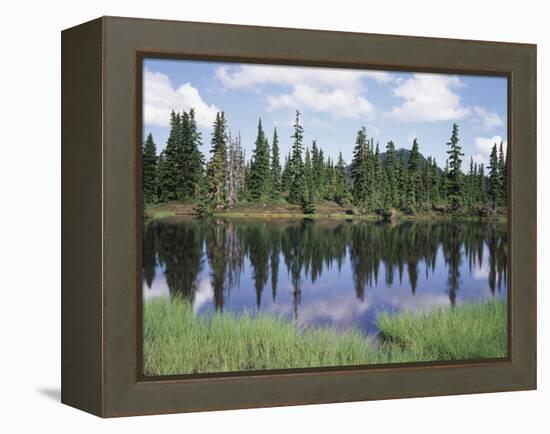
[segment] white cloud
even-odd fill
[[[162,126],[164,127],[169,126],[170,114],[172,110],[179,111],[194,108],[196,116],[197,123],[200,127],[207,128],[211,127],[215,119],[216,113],[220,110],[214,105],[208,105],[202,98],[198,90],[189,83],[185,83],[175,90],[168,76],[162,73],[152,72],[146,69],[144,74],[143,111],[144,123],[148,125]]]
[[[355,92],[342,89],[322,89],[306,84],[294,85],[294,92],[285,94],[267,96],[268,110],[275,110],[283,108],[296,109],[308,109],[315,112],[331,114],[335,119],[344,118],[357,119],[363,117],[369,119],[373,118],[376,112],[374,105],[369,102],[365,97],[359,95]]]
[[[420,122],[429,122],[455,120],[465,118],[471,114],[471,108],[462,106],[459,95],[452,90],[463,86],[458,77],[454,76],[431,74],[414,74],[413,77],[400,82],[393,90],[394,96],[404,99],[403,105],[394,107],[383,115],[401,123]]]
[[[361,77],[369,77],[381,81],[389,77],[389,73],[374,71],[365,71],[346,69],[315,68],[268,65],[241,65],[237,67],[223,66],[217,69],[216,76],[226,88],[248,88],[272,84],[276,84],[288,86],[293,86],[306,83],[316,87],[324,88],[353,89],[359,89],[363,87],[360,81]]]
[[[385,116],[401,123],[448,121],[470,118],[479,123],[486,129],[491,129],[503,125],[503,121],[496,112],[492,112],[481,106],[464,106],[459,95],[455,90],[465,86],[457,76],[433,74],[414,74],[412,78],[395,80],[396,86],[393,90],[394,95],[405,100],[402,104],[384,113]]]
[[[486,167],[489,163],[489,157],[492,149],[495,143],[499,146],[502,141],[503,145],[503,150],[506,155],[507,147],[507,141],[503,139],[500,135],[498,135],[488,138],[480,137],[476,137],[474,143],[474,148],[476,152],[473,156],[474,161],[478,163],[483,163]]]
[[[474,112],[479,118],[477,120],[481,122],[483,127],[486,129],[491,129],[498,126],[502,126],[503,122],[499,115],[495,112],[491,112],[483,107],[476,106],[472,108]]]
[[[373,79],[378,82],[381,83],[388,83],[392,81],[393,81],[393,77],[389,72],[383,71],[363,71],[362,73],[365,77]]]
[[[237,67],[223,66],[217,69],[216,76],[226,89],[232,89],[243,88],[266,93],[266,99],[268,106],[268,110],[291,109],[309,110],[320,113],[327,113],[336,118],[373,118],[376,113],[376,108],[365,96],[364,78],[371,79],[381,83],[386,83],[392,80],[391,74],[383,71],[366,71],[342,69],[313,68],[280,66],[253,65],[241,65]],[[275,93],[269,85],[278,85],[289,89],[283,92]]]

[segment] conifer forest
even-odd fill
[[[303,214],[315,214],[319,203],[323,201],[332,201],[345,208],[355,209],[357,214],[374,214],[385,215],[393,209],[410,216],[427,211],[436,211],[443,214],[469,213],[474,216],[490,216],[498,209],[506,206],[507,161],[502,143],[494,143],[488,167],[471,161],[464,162],[458,124],[452,124],[447,144],[447,160],[440,167],[433,157],[422,155],[421,145],[415,138],[410,148],[399,148],[391,141],[382,146],[369,137],[367,127],[361,126],[356,133],[352,162],[344,161],[341,151],[338,155],[326,155],[321,144],[304,142],[299,110],[295,113],[294,134],[288,138],[280,138],[276,129],[266,132],[259,118],[252,155],[246,156],[239,132],[232,131],[223,112],[218,112],[207,144],[198,129],[193,108],[188,111],[171,112],[169,136],[164,150],[159,153],[153,136],[149,133],[142,147],[142,168],[143,200],[146,205],[176,201],[193,203],[197,216],[202,217],[214,212],[229,211],[239,204],[289,203],[299,206]],[[291,148],[288,155],[280,156],[280,140],[290,140]]]

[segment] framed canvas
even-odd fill
[[[62,31],[62,402],[103,417],[536,389],[536,45],[106,17]]]

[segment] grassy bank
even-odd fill
[[[300,206],[290,204],[283,200],[263,204],[259,203],[244,203],[227,210],[213,210],[213,216],[230,218],[239,217],[249,217],[274,219],[278,218],[313,219],[363,220],[375,221],[382,220],[381,216],[375,213],[362,213],[354,206],[341,206],[334,202],[325,201],[317,204],[315,214],[304,214]],[[487,221],[506,222],[506,209],[499,209],[498,213],[488,217],[479,217],[468,211],[454,214],[429,210],[421,210],[411,215],[407,215],[401,211],[396,211],[395,221],[416,220],[434,220]],[[154,220],[174,216],[195,216],[195,205],[191,202],[184,203],[175,201],[164,203],[146,204],[144,214],[147,220]]]
[[[383,315],[378,319],[384,341],[367,338],[359,331],[352,330],[343,332],[325,328],[299,330],[288,320],[266,314],[261,314],[253,317],[246,313],[239,315],[228,313],[216,314],[209,318],[194,315],[191,305],[182,299],[167,300],[159,298],[146,301],[144,305],[144,366],[147,375],[155,375],[311,367],[341,366],[346,365],[444,360],[484,357],[504,357],[506,353],[506,309],[504,304],[497,302],[459,307],[453,310],[444,310],[418,315],[404,313],[393,316]]]

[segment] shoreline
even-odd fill
[[[229,219],[248,218],[271,220],[284,219],[290,219],[301,220],[305,219],[316,220],[366,221],[386,223],[390,224],[404,222],[450,221],[465,222],[484,222],[507,223],[507,215],[498,215],[491,217],[482,217],[467,215],[449,215],[429,213],[419,213],[415,215],[400,215],[393,219],[386,219],[376,214],[349,215],[340,213],[331,214],[313,213],[315,214],[293,213],[246,212],[229,211],[225,212],[215,212],[203,219],[214,218],[225,218]],[[186,213],[167,211],[159,211],[145,214],[145,222],[162,220],[168,218],[197,219],[197,217],[193,212]]]

